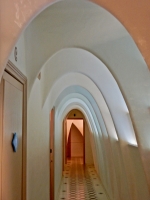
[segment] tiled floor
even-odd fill
[[[61,199],[70,200],[108,200],[108,199],[102,186],[95,170],[94,166],[92,165],[84,167],[83,165],[82,158],[74,158],[70,160],[68,160],[68,161],[64,172],[58,200],[63,200]]]

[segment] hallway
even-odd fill
[[[12,1],[8,0],[0,2],[1,17],[0,28],[0,200],[58,200],[63,199],[68,200],[77,199],[86,200],[90,199],[107,200],[150,200],[150,63],[150,28],[149,24],[150,18],[150,0],[139,1],[79,0],[39,0],[30,1],[18,0]],[[77,125],[77,120],[81,120],[82,127]],[[67,157],[79,158],[67,161]],[[80,157],[85,158],[83,162]]]
[[[108,200],[108,199],[103,188],[102,184],[101,184],[94,167],[93,165],[89,165],[84,168],[82,158],[72,158],[70,161],[69,159],[65,167],[65,169],[63,175],[62,181],[60,189],[59,198],[58,197],[59,200],[63,199],[70,200]]]

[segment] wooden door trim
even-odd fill
[[[64,131],[65,137],[65,142],[64,146],[65,150],[65,164],[67,164],[67,120],[65,120],[65,133]]]
[[[83,119],[83,165],[85,165],[85,121]]]
[[[54,200],[54,195],[55,197],[54,190],[55,192],[54,182],[54,152],[55,154],[54,149],[54,142],[55,132],[54,128],[55,124],[55,108],[53,107],[50,113],[50,154],[49,159],[50,157],[50,167],[49,165],[50,169],[50,200]],[[52,149],[52,153],[51,151]],[[53,173],[51,173],[52,171]]]
[[[4,85],[3,87],[4,83],[2,79],[0,86],[0,133],[1,131],[0,138],[0,199],[2,199],[2,140],[3,126],[3,106],[4,94],[3,96],[4,91],[3,89]]]
[[[68,135],[67,151],[67,155],[66,155],[70,160],[71,158],[71,135],[72,131],[71,133],[71,127]],[[69,152],[69,157],[68,154],[68,150]],[[68,147],[69,145],[69,149]]]
[[[26,175],[27,163],[27,157],[26,159],[27,153],[26,154],[27,146],[27,79],[19,69],[10,61],[9,60],[6,66],[5,71],[21,83],[22,83],[23,87],[23,113],[22,130],[22,200],[26,200],[26,185],[27,179],[26,180],[27,173]],[[2,133],[3,132],[3,100],[4,96],[3,93],[3,89],[1,88],[2,95],[0,95],[0,97],[2,101],[0,101],[0,109],[0,125],[1,133]],[[2,186],[2,182],[1,175],[2,171],[1,169],[1,165],[0,166],[0,188],[0,195],[2,195],[2,190],[1,192]],[[2,146],[0,143],[0,159],[1,161],[2,152]],[[0,135],[0,140],[2,144],[2,134],[1,134]],[[1,87],[3,87],[3,83],[1,83]],[[1,164],[1,162],[0,163]]]
[[[65,141],[64,128],[64,121],[63,119],[62,128],[62,133],[63,131],[62,135],[63,133],[62,142],[62,174],[63,176],[64,166],[64,157],[65,153],[64,146]]]
[[[63,137],[62,152],[62,159],[63,157],[62,162],[62,170],[63,168],[62,175],[65,168],[66,163],[67,165],[67,141],[66,126],[66,118],[64,118],[63,123],[63,127],[62,125],[63,129],[63,133],[62,131]]]
[[[66,152],[66,125],[65,124],[66,122],[64,118],[62,127],[63,129],[63,134],[62,147],[62,159],[63,157],[62,162],[62,169],[63,169],[62,173],[63,175],[63,171],[65,170],[65,164],[67,163]]]
[[[5,69],[5,71],[6,71],[16,79],[22,83],[23,85],[27,83],[27,78],[26,77],[14,64],[9,60]]]
[[[23,92],[23,84],[21,83],[13,77],[8,73],[5,71],[4,71],[3,75],[3,79],[10,83],[10,84],[14,84],[12,85],[17,88],[19,90]]]

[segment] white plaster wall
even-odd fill
[[[31,95],[28,102],[28,119],[27,140],[27,200],[34,200],[32,199],[41,200],[49,200],[49,113],[46,109],[42,110],[41,98],[40,81],[37,79],[35,82]]]
[[[25,48],[24,33],[22,34],[21,35],[18,41],[15,45],[15,46],[12,51],[10,55],[9,60],[18,68],[19,68],[20,71],[26,76],[27,76],[26,69],[26,57]],[[15,60],[14,51],[15,47],[17,47],[17,61]]]
[[[100,177],[103,177],[103,183],[106,183],[105,186],[106,189],[109,194],[112,198],[120,200],[119,199],[119,191],[120,193],[119,187],[119,183],[117,177],[123,177],[121,180],[121,184],[127,187],[123,187],[122,186],[121,198],[123,198],[122,196],[124,193],[125,197],[126,198],[131,199],[133,198],[132,193],[132,188],[131,173],[131,169],[128,167],[129,163],[129,156],[125,154],[126,150],[122,149],[124,147],[120,144],[122,143],[119,143],[120,149],[123,153],[122,152],[121,156],[123,160],[119,166],[120,166],[120,170],[116,167],[116,163],[120,163],[120,160],[117,160],[116,157],[117,151],[113,150],[115,149],[115,141],[111,140],[111,138],[105,138],[104,142],[103,140],[100,136],[100,138],[97,138],[97,135],[94,135],[97,133],[93,133],[95,138],[95,141],[97,141],[96,150],[99,155],[103,152],[104,156],[104,159],[100,158],[101,157],[96,157],[97,160],[95,161],[97,162],[101,165],[104,165],[103,170],[100,169],[99,173]],[[100,146],[102,146],[102,143],[105,147],[104,150],[100,149]],[[145,193],[147,197],[145,198],[149,198],[148,192],[147,188],[146,190],[147,192]],[[143,175],[143,180],[145,183],[145,178]],[[125,175],[126,173],[127,177],[123,175]],[[106,137],[105,133],[104,136]],[[105,151],[106,153],[106,154],[104,153]],[[104,162],[105,160],[105,164]],[[130,197],[129,195],[130,193]]]
[[[132,192],[133,189],[136,190],[138,189],[140,194],[144,193],[146,200],[150,197],[149,196],[145,180],[145,176],[142,171],[142,164],[141,166],[136,174],[142,180],[138,185],[134,183],[135,176],[132,169],[133,169],[134,165],[131,161],[129,155],[122,150],[123,154],[122,152],[118,157],[118,148],[121,146],[115,148],[115,142],[110,140],[110,138],[104,139],[101,137],[99,138],[94,132],[93,134],[96,142],[96,150],[98,155],[103,153],[103,160],[101,155],[101,157],[96,157],[98,164],[100,167],[98,171],[100,176],[111,199],[119,200],[124,198],[133,199],[137,200],[139,198],[137,194]],[[36,129],[37,123],[31,125],[32,120],[36,115],[35,122],[39,121],[38,122],[38,129],[45,133],[45,128],[40,125],[40,121],[43,117],[43,114],[41,117],[41,111],[43,112],[47,111],[48,112],[47,108],[53,107],[53,104],[48,105],[48,101],[42,108],[42,87],[39,80],[36,80],[35,86],[32,88],[32,92],[29,101],[29,119],[31,119],[29,125],[29,129]],[[29,199],[35,198],[39,198],[35,190],[40,187],[38,181],[42,181],[43,185],[49,184],[48,180],[42,179],[41,178],[42,175],[39,173],[39,169],[35,169],[35,165],[32,165],[32,161],[29,159],[28,175],[29,179],[28,186],[32,185],[33,190],[28,190]],[[62,151],[62,141],[61,134],[61,128],[57,133],[55,140],[56,152],[56,158],[57,158],[55,162],[56,166],[55,177],[56,183],[56,187],[55,194],[59,193],[58,192],[60,182],[62,173],[62,167],[60,163],[62,159],[61,155]],[[37,151],[29,141],[29,150],[36,155]],[[41,194],[43,191],[43,199],[48,197],[48,186],[47,191],[41,190]],[[49,169],[41,166],[41,170],[45,170],[45,174],[49,174]],[[35,173],[39,175],[36,177],[38,180],[34,178],[30,179],[30,174],[34,175]],[[49,123],[48,119],[49,115],[47,113],[47,119],[45,118],[45,124],[47,127]],[[31,134],[32,130],[28,132],[33,136],[33,138],[37,136]],[[40,141],[35,144],[36,148],[39,145]],[[98,148],[101,144],[102,149]],[[47,138],[49,133],[47,129]],[[35,102],[39,102],[37,106]],[[47,149],[44,147],[44,152]],[[122,158],[122,162],[121,163],[120,158]],[[36,109],[32,109],[36,106]],[[36,161],[38,164],[38,159]],[[144,185],[144,190],[142,189]],[[124,175],[127,174],[127,177]],[[136,162],[140,162],[140,160]],[[30,141],[30,135],[29,138]],[[48,140],[45,141],[48,142]]]
[[[63,126],[63,122],[58,125],[58,123],[56,123],[56,118],[55,120],[55,137],[54,141],[55,139],[54,146],[55,146],[54,149],[55,153],[54,151],[55,156],[54,160],[55,166],[54,176],[55,182],[55,192],[54,190],[55,196],[55,200],[59,199],[58,198],[60,186],[62,177],[63,170],[62,166],[63,168],[63,145],[62,147],[63,143],[63,132],[62,128]]]
[[[102,137],[99,138],[96,134],[96,132],[93,132],[93,133],[95,140],[96,153],[100,155],[101,153],[105,154],[102,156],[96,157],[96,162],[100,165],[99,176],[103,178],[103,184],[104,184],[107,191],[111,198],[118,199],[122,198],[123,194],[125,195],[124,197],[129,199],[133,199],[134,197],[132,194],[132,188],[133,190],[132,184],[131,173],[131,169],[132,163],[129,168],[129,157],[127,153],[126,155],[126,149],[124,145],[120,141],[119,144],[119,151],[121,151],[121,158],[123,159],[123,163],[120,159],[120,155],[116,157],[118,153],[115,148],[116,141],[114,141],[111,137],[111,135],[107,137],[106,138],[106,134],[103,135],[104,139],[104,141]],[[145,182],[145,196],[147,199],[149,198],[148,189],[146,182],[145,176],[141,170],[141,172],[143,181]],[[120,185],[118,179],[118,177],[122,177],[121,180],[121,184],[125,186],[123,188],[122,186],[121,194],[119,194],[120,192]],[[118,168],[116,164],[116,163],[120,163]],[[73,83],[73,78],[71,78],[71,83]],[[79,84],[79,78],[77,75],[78,82]],[[88,88],[90,88],[89,84],[88,83]],[[59,85],[63,85],[60,83],[59,81]],[[101,150],[100,147],[104,147]],[[64,83],[65,78],[62,82]],[[103,133],[106,131],[103,129],[104,132],[101,133]],[[142,186],[141,188],[141,193],[142,191]],[[66,100],[63,101],[66,103]],[[75,86],[73,89],[75,90]],[[83,76],[82,79],[83,81]],[[101,158],[104,157],[103,159]],[[119,160],[116,159],[118,158]]]
[[[27,72],[29,75],[29,82],[30,90],[38,72],[45,63],[52,55],[58,51],[63,48],[70,47],[76,47],[86,49],[92,52],[97,48],[103,43],[123,37],[128,34],[124,27],[108,12],[106,12],[103,8],[91,3],[92,2],[78,0],[72,1],[65,0],[57,3],[48,8],[34,19],[25,31],[26,49],[28,49],[27,54]],[[52,72],[55,74],[55,71]]]
[[[150,82],[150,73],[145,64],[145,62],[140,59],[139,51],[134,49],[133,41],[130,39],[129,41],[126,37],[121,40],[107,44],[103,44],[98,50],[103,60],[111,70],[119,85],[122,91],[127,103],[129,109],[133,124],[135,128],[137,140],[138,140],[141,154],[146,174],[148,180],[150,181],[149,170],[150,161],[149,159],[150,145],[149,141],[150,141],[149,135],[150,123],[149,124],[150,117],[149,108],[150,96],[149,92]],[[133,55],[131,57],[131,51]],[[123,51],[120,51],[120,47],[121,49]],[[150,183],[149,186],[150,188]]]
[[[89,165],[94,164],[93,159],[92,151],[91,147],[90,132],[90,131],[87,124],[86,119],[84,123],[85,123],[85,164]]]
[[[141,56],[137,48],[136,49],[132,40],[126,37],[123,38],[118,40],[119,41],[111,42],[106,44],[102,44],[98,51],[103,61],[111,71],[117,81],[120,88],[121,89],[129,109],[133,121],[136,125],[136,134],[140,144],[142,146],[143,150],[149,148],[149,136],[148,131],[150,127],[149,120],[150,117],[149,112],[149,106],[150,96],[149,92],[150,78],[150,73],[145,64],[144,60],[139,59]],[[112,111],[112,115],[114,115],[113,113]],[[109,104],[109,100],[108,101]]]
[[[48,94],[52,88],[53,81],[54,82],[62,77],[62,75],[68,74],[69,78],[69,72],[74,71],[83,74],[87,76],[92,80],[94,80],[94,82],[102,93],[109,108],[110,112],[113,116],[114,121],[116,128],[118,132],[118,136],[121,140],[126,141],[130,143],[136,144],[136,140],[133,129],[132,125],[128,116],[128,110],[126,106],[125,102],[118,86],[117,83],[109,71],[108,71],[106,66],[92,54],[88,52],[81,49],[73,48],[64,49],[60,51],[56,54],[48,61],[44,67],[45,71],[45,83],[43,86],[43,92],[45,88],[46,96],[44,95],[45,99]],[[111,128],[112,137],[117,138],[116,134]],[[50,81],[49,74],[53,72],[57,68]],[[88,89],[90,87],[83,81],[84,87]],[[97,91],[93,89],[91,93],[95,94],[95,99]],[[71,84],[70,82],[64,81],[63,85]],[[101,106],[101,111],[103,114],[103,107]],[[65,63],[63,69],[62,67],[62,63]],[[98,99],[98,100],[102,106],[102,102]],[[76,85],[78,85],[78,81],[76,81]],[[93,70],[97,73],[92,73]],[[49,87],[45,87],[47,84]],[[107,116],[107,121],[109,121]]]
[[[28,114],[27,147],[27,200],[34,200],[32,199],[41,200],[49,200],[49,195],[50,181],[49,179],[50,175],[49,146],[49,136],[50,132],[49,121],[50,123],[49,116],[50,111],[49,108],[49,104],[42,107],[41,88],[41,80],[36,79],[34,86],[32,89],[32,93],[28,101]],[[58,193],[61,181],[62,175],[62,136],[62,125],[55,131],[54,142],[54,155],[55,157],[54,162],[55,168],[54,172],[55,182],[55,199],[58,200]],[[54,105],[50,105],[51,109]]]

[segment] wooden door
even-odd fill
[[[71,159],[71,127],[68,135],[67,148],[67,158],[70,159]]]
[[[62,164],[63,172],[65,168],[65,164],[67,164],[67,153],[68,155],[67,148],[67,121],[65,118],[63,121],[63,146],[62,144],[63,150],[62,148],[63,160]]]
[[[65,118],[64,125],[64,137],[65,139],[64,143],[65,157],[65,164],[67,164],[67,153],[68,155],[67,148],[67,121]]]
[[[85,165],[85,121],[83,119],[83,165]]]
[[[23,153],[22,148],[22,132],[23,126],[22,128],[23,114],[23,85],[18,81],[7,73],[5,72],[4,72],[1,89],[3,90],[3,121],[1,151],[1,171],[2,169],[1,178],[1,186],[2,190],[1,191],[2,199],[5,200],[21,200],[22,198],[22,178],[23,170],[22,172],[23,167],[22,162],[23,164],[22,153]],[[18,144],[16,152],[13,151],[12,144],[13,134],[16,133],[18,140]]]
[[[55,111],[54,107],[51,111],[50,116],[50,200],[54,200],[54,119],[55,115]]]

